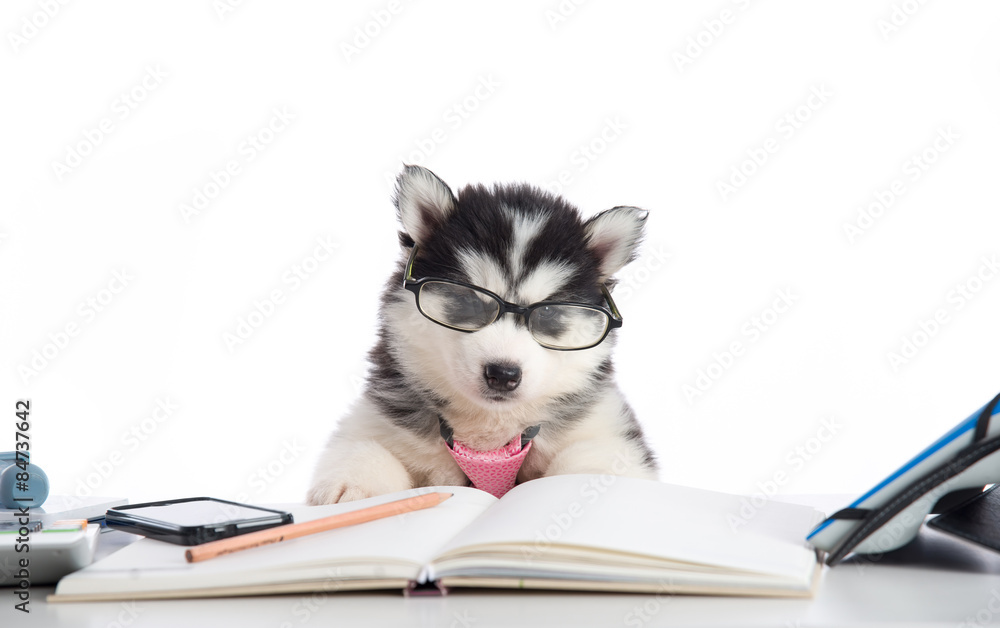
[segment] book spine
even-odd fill
[[[439,597],[448,594],[448,589],[435,580],[430,580],[425,582],[411,581],[404,591],[404,596],[409,597]]]

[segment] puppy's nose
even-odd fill
[[[486,366],[484,375],[489,388],[494,390],[507,392],[515,390],[518,386],[521,380],[522,373],[519,366],[508,364],[491,363]]]

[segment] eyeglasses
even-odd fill
[[[601,343],[612,330],[622,326],[622,318],[606,286],[600,288],[609,308],[588,304],[565,302],[545,301],[526,306],[521,306],[507,302],[492,292],[468,283],[432,277],[417,279],[413,277],[413,268],[418,246],[414,244],[403,274],[403,287],[414,293],[417,307],[421,314],[435,323],[454,330],[469,333],[481,330],[509,312],[521,316],[534,340],[547,349],[566,351],[589,349]]]

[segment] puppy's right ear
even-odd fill
[[[430,171],[420,166],[405,165],[397,180],[394,201],[400,221],[407,234],[418,244],[423,243],[456,207],[457,202],[451,190],[443,181]]]

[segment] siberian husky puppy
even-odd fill
[[[469,185],[455,194],[441,179],[423,167],[406,166],[398,178],[395,202],[401,224],[399,261],[382,294],[378,339],[369,356],[371,365],[363,395],[338,425],[319,461],[307,499],[312,505],[349,501],[421,486],[470,484],[451,453],[452,440],[477,453],[500,450],[520,436],[532,442],[517,473],[518,483],[556,474],[584,473],[656,478],[658,464],[632,411],[616,385],[611,355],[622,320],[610,294],[614,274],[634,258],[648,212],[632,207],[614,207],[583,221],[578,210],[561,198],[529,185]]]

